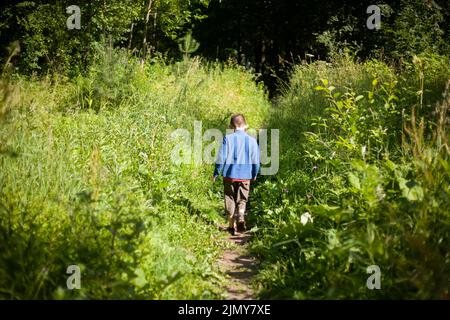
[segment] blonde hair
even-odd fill
[[[248,128],[245,118],[243,114],[236,114],[232,116],[230,120],[230,128],[234,129],[241,128],[243,128],[242,127],[246,129]]]

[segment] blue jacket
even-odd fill
[[[236,130],[233,134],[225,135],[222,145],[218,153],[214,173],[215,177],[222,173],[223,177],[239,179],[255,179],[260,169],[260,151],[256,139],[252,137],[242,130]]]

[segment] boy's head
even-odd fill
[[[246,130],[247,128],[247,124],[244,115],[240,114],[236,114],[232,116],[230,122],[230,128],[235,130],[240,129]]]

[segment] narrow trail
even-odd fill
[[[256,274],[257,266],[257,259],[248,253],[247,243],[251,236],[250,231],[245,233],[236,233],[235,236],[229,235],[226,239],[233,244],[233,248],[225,251],[219,261],[219,267],[227,276],[226,295],[226,299],[233,300],[248,300],[256,298],[256,293],[251,286],[252,277]]]

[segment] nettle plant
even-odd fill
[[[319,135],[307,133],[311,142],[315,139],[322,137],[321,144],[332,148],[334,155],[337,151],[345,158],[352,159],[356,156],[364,160],[369,158],[380,159],[384,154],[389,153],[389,145],[396,140],[401,132],[401,113],[397,104],[396,86],[397,82],[384,82],[380,86],[376,77],[372,82],[371,88],[366,91],[366,95],[357,94],[349,88],[343,93],[338,91],[336,87],[329,84],[328,80],[322,79],[322,85],[314,88],[319,91],[323,91],[329,102],[329,106],[325,109],[329,117],[321,118],[313,118],[312,125],[318,129]]]
[[[352,194],[355,201],[364,208],[364,213],[386,197],[385,189],[389,186],[395,186],[395,193],[408,187],[404,175],[408,174],[408,169],[400,170],[401,165],[397,165],[389,159],[396,159],[401,155],[399,150],[392,148],[400,143],[403,128],[402,119],[402,113],[398,105],[396,81],[379,83],[376,77],[363,96],[350,89],[340,92],[325,79],[321,80],[323,84],[314,89],[323,92],[330,104],[326,109],[327,117],[313,119],[312,126],[317,129],[315,133],[306,133],[309,143],[315,149],[306,151],[307,156],[315,161],[323,160],[327,169],[331,168],[334,173],[341,172],[341,175],[347,178],[349,188],[335,192]],[[317,154],[323,154],[322,159],[318,158]],[[415,188],[412,182],[411,188]]]

